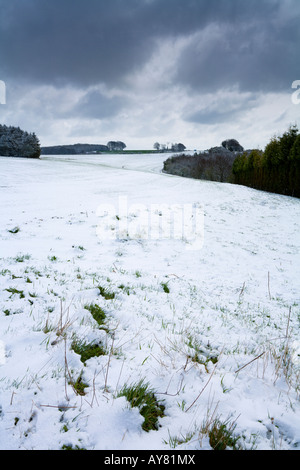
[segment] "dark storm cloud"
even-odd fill
[[[72,83],[86,86],[101,82],[112,83],[118,83],[121,77],[133,67],[141,63],[147,55],[148,42],[138,35],[138,25],[134,24],[135,10],[141,2],[130,0],[125,2],[118,0],[50,0],[0,0],[2,10],[0,55],[4,74],[36,82],[61,84]],[[124,8],[125,4],[130,4],[131,8]]]
[[[70,83],[80,87],[103,83],[110,86],[120,86],[126,76],[140,69],[151,57],[160,41],[177,37],[192,37],[183,49],[177,64],[177,71],[173,76],[175,81],[198,91],[212,91],[216,88],[237,85],[244,90],[267,89],[271,91],[290,86],[290,82],[299,77],[300,30],[299,25],[299,0],[177,0],[0,0],[1,15],[0,22],[0,45],[1,79],[21,80],[34,83],[64,85]]]
[[[206,32],[205,38],[201,41],[196,37],[183,51],[179,59],[181,66],[176,77],[179,83],[187,84],[193,89],[209,92],[214,89],[225,88],[237,85],[241,91],[263,91],[268,92],[286,90],[290,88],[293,78],[300,75],[299,58],[300,36],[299,19],[297,23],[293,19],[289,23],[289,27],[280,24],[280,22],[261,20],[255,23],[228,25],[212,25],[211,30]]]

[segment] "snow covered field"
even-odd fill
[[[227,184],[190,180],[160,173],[166,155],[102,155],[98,156],[80,156],[42,157],[39,161],[0,157],[0,449],[55,449],[70,448],[127,450],[131,449],[188,450],[211,449],[211,432],[213,427],[221,424],[236,440],[236,447],[243,449],[300,449],[300,290],[300,200]],[[175,212],[176,207],[194,208],[203,213],[204,221],[198,217],[199,246],[193,246],[190,236],[158,237],[144,235],[151,215],[166,221],[164,206]],[[143,418],[137,407],[131,407],[125,396],[117,396],[123,387],[136,384],[142,379],[149,384],[158,402],[164,405],[164,416],[160,417],[158,429],[147,432],[142,429]],[[77,343],[102,345],[104,353],[84,361],[73,346]],[[105,313],[105,324],[100,326],[86,306],[96,303]],[[127,202],[128,214],[120,206],[120,201]]]

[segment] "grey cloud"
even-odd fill
[[[251,93],[245,96],[236,93],[234,94],[224,92],[221,96],[217,96],[208,100],[211,101],[208,105],[200,107],[200,109],[189,111],[185,111],[183,117],[184,121],[205,125],[215,125],[237,121],[246,114],[245,112],[255,108],[258,104],[260,95]]]
[[[113,84],[118,83],[120,78],[132,68],[141,63],[147,55],[148,43],[144,40],[138,25],[134,23],[135,10],[140,2],[136,1],[104,0],[50,0],[1,0],[2,18],[7,18],[7,22],[1,21],[0,39],[0,50],[3,73],[10,77],[17,76],[21,79],[30,80],[34,82],[62,84],[71,83],[83,86],[87,86],[101,82]],[[129,8],[124,8],[125,4],[129,4]]]
[[[204,125],[215,125],[224,123],[229,121],[233,119],[237,119],[241,111],[242,110],[232,110],[228,111],[224,110],[215,110],[206,109],[199,111],[195,112],[186,117],[185,120],[189,122],[193,122]]]
[[[86,93],[79,101],[70,112],[71,117],[77,117],[95,119],[103,119],[112,117],[116,115],[120,110],[126,106],[127,100],[124,98],[117,96],[111,98],[106,96],[98,90],[93,90]]]
[[[287,80],[295,79],[298,68],[296,57],[299,47],[299,17],[288,18],[284,24],[277,22],[285,0],[254,0],[246,2],[238,0],[52,0],[0,0],[1,11],[0,36],[1,78],[21,79],[35,83],[72,84],[79,86],[88,86],[103,82],[109,86],[122,84],[124,77],[144,66],[154,52],[158,41],[166,38],[191,35],[217,24],[223,33],[222,37],[214,38],[202,45],[191,43],[184,51],[178,63],[177,81],[181,84],[202,90],[237,82],[243,89],[254,89],[263,85],[275,88],[282,87]],[[292,0],[288,4],[291,9],[297,0]]]
[[[182,66],[178,70],[176,79],[181,83],[202,92],[232,86],[238,86],[241,91],[263,91],[268,92],[289,90],[294,77],[299,76],[300,71],[298,58],[300,43],[299,17],[297,25],[294,19],[287,24],[281,25],[274,20],[269,22],[265,20],[247,24],[211,26],[203,41],[198,41],[197,37],[183,50],[179,61]]]
[[[102,132],[119,137],[120,129],[138,138],[163,130],[165,134],[187,132],[190,122],[197,124],[222,124],[236,122],[250,110],[249,124],[260,103],[244,99],[248,95],[253,96],[283,91],[291,93],[291,82],[300,78],[299,58],[300,40],[300,0],[132,0],[0,0],[0,80],[5,81],[7,88],[7,105],[1,107],[1,120],[9,124],[32,128],[48,138],[52,128],[53,139],[69,137],[68,133],[93,136],[100,126]],[[216,103],[215,94],[235,97],[235,105],[225,100]],[[283,109],[279,113],[286,111],[286,121],[298,108]],[[125,108],[128,118],[120,114]],[[67,121],[65,128],[58,123]]]

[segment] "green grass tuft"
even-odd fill
[[[232,424],[228,426],[229,422],[227,421],[222,423],[219,419],[215,419],[212,424],[208,432],[210,446],[215,450],[224,450],[229,447],[234,450],[238,450],[237,443],[240,437],[234,436],[234,432],[236,425]]]
[[[24,254],[26,255],[20,254],[18,254],[15,259],[16,262],[23,262],[30,259],[32,257],[28,254]]]
[[[18,290],[15,288],[11,287],[11,288],[4,289],[8,292],[11,293],[10,299],[11,298],[13,294],[14,295],[18,294],[20,297],[21,298],[25,298],[24,292],[20,290]]]
[[[106,314],[102,308],[96,304],[88,304],[90,305],[85,305],[85,307],[84,308],[90,312],[94,319],[98,324],[99,326],[103,326],[105,324]]]
[[[161,285],[165,293],[170,293],[170,290],[168,286],[168,283],[166,283],[162,282]]]
[[[94,357],[98,357],[104,355],[106,355],[106,352],[101,343],[99,344],[91,343],[87,343],[83,341],[74,340],[71,345],[71,348],[75,353],[80,355],[81,361],[85,364],[90,358]]]
[[[75,391],[78,395],[83,396],[87,393],[85,393],[85,388],[89,387],[88,386],[87,384],[83,382],[82,378],[82,374],[79,374],[81,375],[77,378],[76,382],[72,383],[72,385]]]
[[[118,394],[119,398],[121,396],[127,397],[126,398],[132,407],[138,407],[141,415],[143,416],[144,420],[142,425],[142,429],[147,432],[151,430],[158,430],[158,418],[164,416],[164,411],[165,407],[161,404],[159,404],[152,389],[149,388],[149,384],[142,380],[136,384],[129,386],[129,387],[125,385]]]
[[[106,300],[110,300],[115,298],[115,294],[114,292],[110,292],[106,289],[101,286],[98,287],[100,295],[106,299]]]
[[[10,233],[15,234],[19,232],[20,230],[21,229],[17,226],[7,231]]]

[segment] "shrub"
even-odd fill
[[[209,150],[208,153],[200,153],[192,155],[186,155],[184,154],[171,157],[164,162],[163,170],[168,173],[180,176],[193,178],[195,179],[210,180],[220,182],[229,182],[232,177],[232,167],[236,154],[222,147],[216,147]]]

